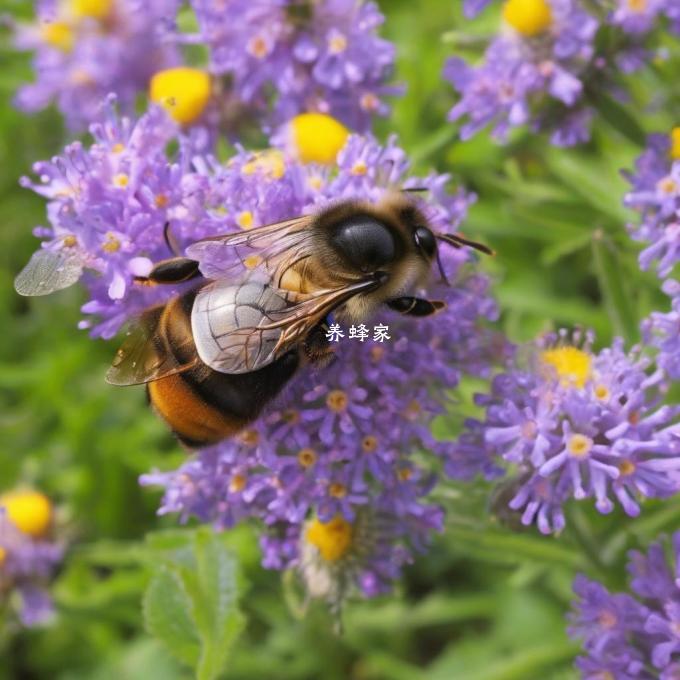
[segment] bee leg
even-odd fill
[[[184,257],[177,257],[159,261],[146,277],[135,277],[135,281],[144,285],[171,284],[187,281],[200,276],[199,265],[197,261]]]
[[[327,333],[329,329],[328,325],[325,321],[318,324],[310,333],[304,342],[302,346],[303,351],[308,361],[316,367],[320,368],[324,368],[330,365],[336,358],[334,350],[327,337]]]
[[[387,306],[401,314],[419,317],[429,316],[438,312],[446,307],[446,303],[441,301],[430,300],[407,296],[391,299],[386,302]]]

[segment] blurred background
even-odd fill
[[[57,154],[66,139],[58,114],[50,112],[30,117],[13,110],[10,99],[19,84],[30,79],[29,56],[12,51],[8,31],[3,31],[0,79],[0,329],[0,490],[26,484],[42,490],[54,500],[58,525],[72,547],[53,588],[58,614],[53,626],[28,631],[0,622],[0,679],[140,678],[170,680],[191,675],[144,631],[141,601],[154,561],[146,534],[178,525],[176,517],[156,517],[160,493],[138,486],[139,475],[153,468],[175,469],[186,455],[144,404],[143,389],[112,389],[103,379],[117,342],[93,341],[76,328],[83,296],[77,288],[30,300],[15,295],[11,281],[37,246],[31,228],[46,221],[42,199],[17,185],[34,161]],[[633,522],[618,511],[604,518],[579,509],[570,518],[571,529],[558,540],[530,530],[516,531],[512,518],[494,516],[490,487],[480,484],[446,488],[447,530],[407,572],[394,596],[348,604],[340,637],[323,607],[311,607],[304,618],[278,573],[262,570],[255,532],[242,527],[223,538],[241,560],[248,589],[241,602],[248,626],[231,651],[228,678],[306,678],[518,680],[575,678],[571,663],[578,649],[565,633],[573,576],[581,570],[617,589],[625,582],[625,550],[679,524],[680,502],[647,505],[643,518]],[[456,140],[456,128],[444,121],[455,97],[440,73],[449,54],[476,55],[475,30],[481,37],[495,31],[499,17],[491,10],[473,24],[463,22],[458,2],[383,0],[384,34],[398,46],[397,81],[407,84],[406,96],[395,101],[393,116],[378,122],[378,137],[397,132],[417,171],[446,171],[479,195],[464,232],[489,243],[499,255],[482,263],[495,282],[494,291],[502,310],[501,327],[511,340],[520,343],[549,328],[583,326],[596,329],[599,344],[607,344],[615,334],[635,342],[639,320],[652,309],[666,309],[654,275],[639,272],[636,249],[623,228],[629,215],[620,202],[627,185],[618,170],[630,167],[640,150],[606,120],[598,121],[592,143],[578,150],[556,150],[543,138],[518,133],[502,148],[482,133],[466,144]],[[634,79],[629,113],[646,132],[671,130],[680,109],[678,49],[673,58]],[[457,392],[458,410],[434,425],[440,433],[454,433],[464,415],[474,413],[471,397],[480,384],[466,379]],[[32,3],[1,1],[0,12],[29,18]]]

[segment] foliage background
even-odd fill
[[[145,407],[143,390],[110,388],[102,379],[115,344],[91,340],[75,327],[82,298],[78,289],[28,301],[13,293],[12,279],[36,247],[31,228],[45,221],[43,200],[16,184],[33,162],[58,152],[65,137],[57,114],[50,112],[29,118],[13,110],[9,101],[18,84],[30,77],[27,56],[13,53],[6,30],[1,36],[0,183],[0,490],[27,483],[49,493],[58,507],[60,530],[74,546],[54,588],[59,615],[54,627],[25,632],[0,622],[0,679],[29,678],[81,679],[136,678],[172,680],[192,675],[144,630],[141,603],[151,573],[163,562],[145,534],[177,524],[174,517],[157,518],[158,493],[138,487],[137,477],[153,467],[176,468],[185,455]],[[570,527],[559,539],[517,530],[493,514],[487,485],[449,485],[442,499],[449,509],[448,529],[407,573],[395,596],[347,606],[342,637],[334,634],[329,616],[320,606],[299,617],[290,589],[260,567],[255,533],[241,528],[220,538],[237,556],[243,572],[245,630],[229,652],[227,678],[303,678],[519,680],[576,678],[571,665],[577,647],[567,639],[565,618],[574,574],[581,570],[617,589],[625,583],[624,559],[627,548],[646,544],[659,532],[678,528],[680,501],[647,504],[640,519],[633,521],[618,511],[607,517],[571,505]],[[488,35],[498,24],[492,11],[473,24],[462,21],[459,2],[384,0],[385,34],[399,46],[397,80],[408,84],[407,95],[396,103],[393,117],[378,124],[381,138],[395,130],[421,172],[433,167],[452,173],[480,195],[466,226],[467,233],[491,243],[499,256],[482,264],[494,278],[502,313],[501,327],[513,341],[526,341],[545,329],[577,325],[595,328],[601,345],[618,333],[635,342],[639,320],[652,309],[667,309],[655,276],[638,271],[636,249],[623,228],[630,216],[620,203],[626,186],[618,171],[631,165],[640,148],[633,143],[639,131],[668,131],[680,118],[680,50],[669,42],[671,58],[634,79],[628,112],[602,111],[592,143],[578,151],[552,149],[545,139],[517,133],[506,147],[498,147],[483,133],[467,144],[456,141],[456,129],[444,121],[454,95],[440,75],[445,58],[453,51],[475,55],[474,31]],[[434,425],[442,436],[455,433],[462,416],[472,413],[471,396],[480,385],[469,380],[459,389],[459,409]],[[30,17],[31,3],[2,0],[0,11]]]

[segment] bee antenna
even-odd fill
[[[439,248],[436,252],[437,263],[441,278],[442,282],[447,286],[451,287],[450,281],[446,275],[441,258]]]
[[[469,247],[489,255],[495,255],[494,251],[484,244],[467,239],[457,234],[451,234],[435,233],[436,238],[458,249],[465,247]]]
[[[422,193],[430,191],[431,190],[427,187],[422,186],[419,186],[415,187],[403,187],[401,190],[402,193]]]
[[[182,256],[182,252],[178,242],[176,238],[170,229],[170,223],[171,222],[167,221],[164,226],[163,234],[164,240],[167,245],[169,249],[174,255],[179,257]]]

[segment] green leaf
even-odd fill
[[[197,664],[201,652],[200,643],[191,614],[192,603],[180,576],[169,568],[162,566],[152,579],[144,596],[143,605],[144,620],[148,631],[165,644],[170,652],[183,662],[192,666]]]
[[[646,141],[646,137],[645,132],[627,108],[624,107],[602,91],[600,91],[593,99],[593,103],[605,122],[607,122],[611,127],[640,148],[644,148]]]
[[[601,232],[596,232],[592,244],[595,270],[605,303],[606,310],[613,325],[615,333],[624,337],[628,340],[633,342],[638,336],[638,323],[634,311],[635,307],[631,292],[628,288],[619,255],[612,243],[606,240]]]

